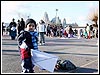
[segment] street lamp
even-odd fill
[[[57,24],[57,13],[58,9],[56,9],[56,26]]]
[[[57,13],[58,9],[56,9],[56,16],[57,18]]]

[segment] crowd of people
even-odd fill
[[[97,39],[98,37],[98,29],[94,28],[93,25],[90,25],[87,23],[84,30],[80,29],[79,33],[80,37],[83,37],[87,39],[91,39],[96,37]]]
[[[41,19],[39,23],[37,23],[36,30],[38,32],[39,36],[39,41],[40,45],[45,44],[45,35],[49,37],[62,37],[66,38],[66,37],[70,38],[76,36],[83,37],[87,39],[90,39],[95,37],[98,38],[98,29],[94,29],[93,25],[86,24],[85,28],[83,29],[73,29],[72,26],[68,25],[70,26],[63,27],[62,25],[56,26],[57,25],[44,24],[46,23],[42,20]],[[10,35],[12,40],[15,40],[16,36],[20,33],[20,31],[25,29],[25,22],[23,18],[20,19],[22,20],[18,20],[16,24],[14,17],[12,20],[12,23],[11,21],[8,27],[7,26],[7,31],[9,31],[9,35]],[[4,27],[2,26],[3,27],[3,31],[4,31]]]

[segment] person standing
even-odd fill
[[[50,24],[48,24],[47,29],[47,36],[49,36],[50,38],[51,33],[50,28]]]
[[[94,26],[90,25],[90,38],[93,38],[93,27]]]
[[[88,33],[87,35],[86,26],[84,32],[84,36],[87,40]]]
[[[44,46],[45,42],[45,35],[44,37],[45,34],[46,26],[44,21],[42,20],[41,19],[38,26],[39,38],[39,44],[42,45],[43,44]]]
[[[86,25],[87,36],[88,34],[87,38],[90,39],[90,27],[88,23]]]
[[[20,22],[20,20],[18,20],[18,25],[17,30],[18,28],[18,33],[19,35],[20,31],[25,29],[25,22],[22,17]]]
[[[21,61],[22,73],[33,73],[34,71],[34,66],[35,66],[33,62],[32,64],[31,58],[32,60],[31,55],[31,51],[34,50],[38,50],[38,33],[35,31],[36,27],[36,21],[32,19],[27,19],[26,22],[26,26],[25,24],[26,29],[21,31],[20,34],[19,34],[17,39],[18,43],[18,47],[20,51]]]
[[[13,17],[12,22],[10,22],[9,26],[10,28],[9,32],[12,40],[16,40],[15,39],[17,35],[16,25],[17,27],[17,25],[14,18]]]
[[[2,36],[3,34],[5,26],[4,28],[4,22],[2,22]]]
[[[25,22],[23,18],[22,17],[20,22],[21,26],[21,30],[24,30],[25,28]]]
[[[17,25],[17,29],[18,35],[20,33],[21,29],[21,27],[20,20],[16,21],[18,22]]]
[[[70,32],[69,34],[70,28],[69,24],[65,29],[66,33],[67,33],[67,37],[70,38]]]

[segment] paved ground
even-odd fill
[[[65,59],[69,60],[77,66],[77,69],[76,70],[66,71],[54,71],[54,73],[62,73],[66,74],[71,73],[73,74],[78,73],[97,73],[98,75],[99,71],[99,66],[98,68],[99,62],[98,63],[99,59],[99,53],[98,49],[99,51],[98,45],[96,45],[97,41],[97,38],[89,39],[80,38],[80,39],[75,38],[71,38],[67,39],[69,38],[63,39],[65,38],[61,38],[55,37],[57,38],[52,38],[46,37],[46,44],[43,46],[39,46],[39,48],[40,50],[45,52],[48,53],[53,54],[57,56],[61,59]],[[4,35],[3,37],[2,35],[2,47],[1,62],[2,62],[1,65],[1,72],[4,73],[8,74],[9,73],[17,73],[15,74],[21,73],[20,58],[16,40],[10,40],[10,37],[8,35]],[[45,70],[39,70],[39,68],[37,67],[35,67],[35,73],[43,74],[47,73],[51,73]]]

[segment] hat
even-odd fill
[[[26,21],[26,25],[24,26],[26,26],[30,23],[34,23],[36,27],[36,21],[32,19],[27,19]]]

